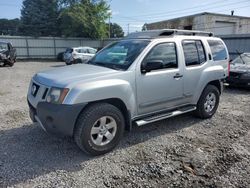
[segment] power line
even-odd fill
[[[207,29],[218,28],[223,28],[232,27],[230,26],[223,26],[217,27],[219,26],[215,27],[211,26],[212,27],[208,27],[198,28],[201,30]],[[212,21],[210,22],[202,23],[192,24],[193,26],[206,25],[204,24],[214,23],[214,20],[212,23]],[[250,7],[250,4],[249,6],[245,6],[239,7],[234,8],[234,10],[246,8]],[[180,24],[180,25],[177,26],[182,27],[186,26],[187,25]],[[221,12],[226,11],[230,9],[225,9],[220,11],[218,12]],[[240,24],[243,25],[250,25],[250,24]],[[137,29],[139,28],[137,27],[132,27]],[[162,22],[164,22],[163,20]],[[143,24],[142,25],[143,27]]]
[[[0,6],[4,6],[17,7],[21,7],[19,5],[6,3],[0,3]]]
[[[193,25],[202,25],[212,23],[214,23],[214,21],[211,21],[209,22],[196,24]],[[250,7],[250,5],[246,6],[245,6],[234,8],[236,10],[237,9],[241,9]],[[227,11],[229,9],[225,9],[220,11],[219,12]],[[161,22],[166,22],[164,21],[158,21]],[[184,25],[179,25],[182,26],[186,26]],[[233,16],[232,15],[232,17],[233,17]],[[167,21],[167,20],[166,19],[166,21]],[[156,21],[156,23],[157,23],[157,22]],[[149,25],[150,25],[150,24],[149,23]]]
[[[188,12],[179,13],[175,13],[171,14],[165,13],[163,16],[163,14],[159,17],[160,16],[156,17],[153,17],[153,19],[151,15],[151,18],[147,19],[147,22],[159,19],[163,18],[161,17],[164,16],[173,16],[186,14],[190,14],[193,13],[191,14],[195,13],[192,11],[193,12],[188,11]],[[143,16],[144,18],[142,19],[137,19],[132,17],[122,16],[116,16],[118,17],[125,18],[129,20],[134,20],[140,22],[138,21],[143,22],[145,22],[146,19],[145,18],[145,16]],[[221,5],[219,8],[228,6],[237,4],[242,3],[249,3],[249,0],[246,0],[242,1],[226,4]],[[215,6],[211,7],[203,9],[197,10],[196,12],[202,12],[204,11],[213,9],[218,8],[218,6]]]
[[[177,12],[181,12],[187,10],[199,8],[202,6],[207,6],[216,4],[225,3],[225,1],[232,1],[230,0],[221,0],[223,1],[213,2],[215,3],[200,4],[199,6],[195,6],[183,9],[178,9],[170,11],[168,11],[168,13]],[[148,14],[135,15],[131,15],[131,16],[136,17],[142,17],[155,15],[164,14],[167,12],[163,11],[165,12],[160,12]]]

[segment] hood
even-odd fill
[[[230,71],[235,72],[241,73],[250,72],[250,64],[231,64],[230,67]]]
[[[9,50],[4,49],[0,49],[0,53],[5,53]]]
[[[78,65],[66,66],[58,68],[55,68],[37,73],[33,78],[36,81],[42,84],[47,86],[60,87],[66,87],[68,84],[82,80],[87,80],[92,79],[97,77],[101,77],[106,75],[109,74],[117,73],[119,71],[114,70],[104,67],[86,64],[76,64]]]

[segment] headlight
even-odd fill
[[[0,56],[2,59],[6,59],[6,55],[4,54],[0,54]]]
[[[61,104],[64,100],[69,90],[68,88],[51,88],[51,89],[46,99],[46,101],[50,103]]]

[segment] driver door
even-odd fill
[[[167,42],[165,43],[161,43],[153,47],[149,53],[147,54],[142,63],[142,66],[145,66],[145,64],[150,63],[151,65],[155,62],[162,62],[162,66],[157,68],[153,66],[157,70],[145,71],[141,71],[137,75],[137,93],[138,111],[138,115],[143,115],[149,113],[172,108],[182,104],[183,100],[183,68],[178,61],[178,57],[177,46],[175,42]]]

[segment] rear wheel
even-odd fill
[[[84,151],[90,154],[95,156],[104,154],[110,151],[115,148],[118,144],[124,132],[125,124],[124,118],[120,110],[114,106],[106,103],[101,103],[97,104],[94,104],[90,106],[80,114],[79,118],[76,125],[74,136],[75,141],[80,148]]]
[[[72,62],[66,62],[66,65],[72,65]]]
[[[217,110],[219,103],[220,97],[220,93],[217,87],[216,87],[212,85],[208,85],[204,90],[201,95],[199,100],[197,104],[197,108],[195,112],[195,115],[198,117],[205,119],[210,118],[214,115]]]
[[[76,64],[80,64],[84,62],[80,59],[77,59],[75,60]]]

